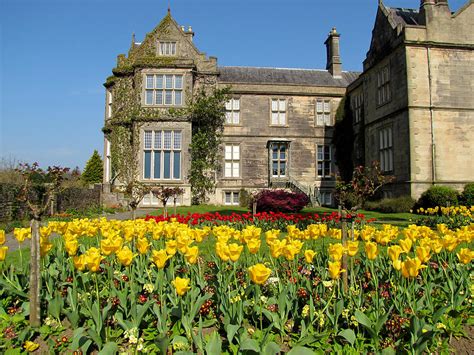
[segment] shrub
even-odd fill
[[[283,190],[263,190],[256,195],[257,207],[257,212],[281,212],[292,213],[297,212],[304,208],[309,202],[309,197],[302,193],[296,193]]]
[[[430,208],[438,206],[452,206],[458,204],[458,192],[452,188],[445,186],[433,186],[423,193],[417,202],[415,206],[415,210],[418,210],[420,208]]]
[[[462,203],[467,206],[474,206],[474,183],[469,183],[465,185],[464,188],[462,195]]]
[[[246,189],[242,188],[239,192],[239,206],[242,207],[248,207],[252,205],[253,201],[252,196]]]
[[[397,213],[410,212],[413,208],[415,204],[415,200],[408,196],[403,196],[395,198],[386,198],[376,201],[367,201],[363,207],[367,210],[376,211],[386,213]]]

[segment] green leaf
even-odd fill
[[[340,331],[338,335],[342,337],[347,341],[353,346],[356,339],[356,336],[353,330],[351,329],[345,329],[341,331]]]
[[[395,349],[391,347],[388,347],[383,349],[381,354],[384,355],[395,355],[396,353]]]
[[[240,328],[240,326],[238,325],[229,324],[225,327],[226,329],[227,334],[227,338],[230,344],[231,343],[232,343],[233,338]]]
[[[258,353],[260,352],[260,348],[258,343],[256,340],[249,338],[247,338],[242,341],[240,346],[240,350],[248,350],[253,351]]]
[[[222,352],[222,342],[218,333],[217,331],[213,332],[209,340],[206,345],[206,354],[211,355],[220,355]]]
[[[309,348],[301,346],[297,346],[293,348],[286,354],[289,355],[314,355],[315,353],[314,351]]]
[[[98,354],[99,355],[113,355],[117,353],[118,351],[118,345],[114,342],[108,342],[102,349]]]
[[[279,345],[274,342],[269,342],[269,343],[265,345],[262,351],[262,354],[267,355],[272,355],[279,354],[281,350],[279,346]]]

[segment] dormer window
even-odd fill
[[[167,41],[165,42],[160,42],[159,45],[159,54],[165,56],[172,56],[176,55],[176,42],[173,42]]]

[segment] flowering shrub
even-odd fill
[[[147,220],[126,221],[77,219],[71,222],[52,222],[41,228],[42,277],[41,299],[44,303],[40,338],[25,322],[29,268],[27,264],[6,264],[0,253],[0,352],[36,348],[41,337],[53,352],[68,353],[79,350],[83,352],[168,353],[183,351],[199,353],[243,352],[278,353],[293,349],[295,353],[326,350],[329,345],[335,353],[379,353],[385,350],[402,353],[449,352],[449,337],[462,335],[464,323],[474,316],[472,272],[474,224],[453,231],[440,224],[436,230],[414,224],[403,230],[391,225],[384,225],[379,229],[369,224],[356,229],[346,242],[341,241],[341,230],[322,223],[314,223],[301,230],[294,223],[281,230],[264,230],[250,224],[239,229],[223,224],[198,228],[173,220],[157,222],[151,217]],[[31,237],[27,229],[14,231],[19,242]],[[348,280],[347,290],[341,285],[345,274]]]
[[[302,193],[298,193],[281,190],[262,190],[255,196],[255,200],[257,204],[257,212],[268,212],[273,211],[278,212],[293,213],[301,211],[306,205],[310,202],[308,196]]]

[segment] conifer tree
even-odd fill
[[[93,154],[86,164],[86,166],[82,174],[81,178],[84,184],[101,183],[103,178],[103,163],[101,158],[97,150],[94,150]]]

